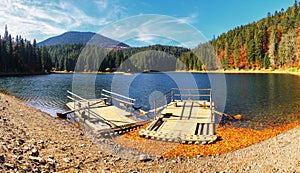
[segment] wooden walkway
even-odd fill
[[[128,118],[131,117],[130,113],[115,106],[111,106],[107,105],[103,102],[97,104],[92,106],[89,110],[87,109],[79,110],[75,112],[75,115],[79,118],[91,128],[98,131],[99,130],[118,127],[118,126],[122,126],[138,122],[132,119]],[[70,102],[66,104],[71,110],[79,108],[78,106],[74,106],[74,102]],[[81,103],[81,107],[83,107],[87,106],[87,102],[79,102]],[[89,103],[93,103],[93,100],[92,102]]]
[[[177,101],[173,101],[164,107],[162,111],[150,125],[144,130],[140,130],[140,136],[152,139],[160,140],[164,141],[186,143],[192,143],[201,144],[210,143],[216,140],[214,119],[213,104],[205,100],[179,100]]]
[[[103,90],[101,95],[106,96],[98,99],[85,99],[69,91],[68,92],[71,96],[67,97],[72,100],[65,105],[72,110],[68,112],[74,112],[75,116],[79,118],[83,122],[90,128],[96,131],[100,132],[104,132],[112,130],[112,131],[116,130],[124,132],[131,128],[135,128],[136,127],[144,124],[148,122],[142,122],[135,118],[132,111],[127,111],[117,106],[113,105],[113,101],[117,101],[116,104],[122,104],[126,108],[133,106],[132,102],[135,99],[128,98],[124,96],[104,90]]]

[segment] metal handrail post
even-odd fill
[[[175,101],[174,94],[174,89],[172,87],[171,91],[171,95],[173,103]]]
[[[90,119],[90,102],[88,102],[88,116]]]
[[[214,114],[212,110],[213,110],[212,105],[213,107],[212,98],[212,90],[210,90],[210,102],[211,116],[211,122],[214,122]]]
[[[156,100],[154,100],[154,119],[156,119]]]
[[[73,97],[74,109],[77,109],[75,108],[76,104],[76,101],[74,97]]]

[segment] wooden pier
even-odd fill
[[[134,103],[135,99],[123,96],[119,94],[108,91],[103,89],[101,93],[101,97],[98,99],[87,99],[83,98],[72,92],[68,91],[69,96],[68,97],[71,101],[66,104],[71,111],[66,112],[69,113],[74,112],[75,116],[79,118],[83,122],[90,128],[98,132],[104,133],[111,133],[112,131],[118,133],[118,134],[127,132],[132,129],[145,124],[150,121],[142,121],[135,118],[133,110]],[[113,105],[118,104],[120,105]]]
[[[146,129],[139,132],[140,136],[151,139],[173,142],[185,143],[192,144],[192,143],[199,144],[203,144],[210,143],[214,142],[217,138],[215,134],[214,105],[212,101],[212,94],[211,89],[173,89],[164,95],[164,100],[166,99],[170,101],[168,104],[161,106],[155,105],[155,111],[156,116],[155,119]],[[159,99],[155,101],[155,104],[159,103]]]
[[[137,119],[134,113],[135,108],[134,105],[135,99],[123,96],[106,90],[102,90],[100,99],[85,99],[69,91],[68,92],[69,96],[67,97],[72,101],[67,103],[67,106],[72,110],[63,114],[74,112],[75,116],[79,118],[83,122],[92,129],[106,136],[116,135],[128,132],[131,130],[148,123],[147,128],[139,131],[140,136],[151,139],[173,142],[192,144],[192,143],[199,144],[213,143],[217,138],[215,131],[215,117],[214,104],[212,100],[212,93],[211,89],[172,89],[163,96],[154,101],[154,109],[150,111],[154,113],[154,119],[144,121]]]

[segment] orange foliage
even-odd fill
[[[281,41],[283,28],[281,25],[278,25],[277,30],[278,31],[277,36],[277,42],[279,43]]]
[[[139,151],[144,152],[150,153],[156,155],[161,155],[164,157],[193,157],[199,155],[205,156],[210,155],[214,155],[224,153],[230,151],[236,150],[267,139],[275,136],[285,131],[293,128],[299,125],[299,122],[293,122],[293,123],[264,130],[255,130],[247,128],[225,127],[218,127],[216,131],[217,131],[217,136],[221,139],[212,144],[203,145],[199,145],[193,144],[194,145],[172,143],[152,140],[147,139],[139,137],[138,131],[141,129],[133,131],[118,137],[113,140],[122,145],[139,150]]]
[[[296,58],[299,62],[300,60],[300,27],[298,27],[297,32],[298,33],[297,40],[298,46],[297,44],[296,53]],[[297,67],[299,67],[298,65]]]
[[[239,57],[239,61],[238,68],[241,69],[245,68],[247,65],[247,53],[246,46],[243,44],[241,47],[239,53],[240,51]]]
[[[234,67],[234,56],[232,53],[229,57],[229,61],[230,69],[233,69]]]
[[[220,62],[225,56],[225,51],[223,49],[219,54],[218,57]]]
[[[272,26],[270,26],[267,28],[267,32],[270,33],[272,29]]]

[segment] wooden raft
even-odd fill
[[[144,130],[140,130],[139,134],[143,137],[151,139],[166,141],[171,142],[175,142],[191,144],[193,143],[198,144],[203,144],[210,143],[214,142],[217,138],[215,131],[215,125],[213,103],[209,101],[211,101],[211,90],[205,89],[210,94],[194,94],[193,97],[197,96],[198,98],[202,96],[208,97],[208,100],[195,100],[190,97],[186,100],[175,100],[174,97],[175,96],[174,92],[175,91],[171,92],[172,101],[161,109],[161,112],[156,116],[154,121]]]
[[[127,132],[133,129],[143,125],[150,121],[141,121],[135,118],[133,111],[134,99],[129,98],[116,93],[111,92],[106,90],[102,90],[101,98],[97,99],[85,99],[69,91],[67,93],[71,95],[67,97],[72,100],[65,105],[72,110],[67,113],[74,112],[75,116],[79,118],[81,122],[87,125],[91,129],[106,135],[111,133],[115,134],[115,133],[119,134]],[[123,106],[123,110],[120,105],[117,106],[116,104],[120,104]]]

